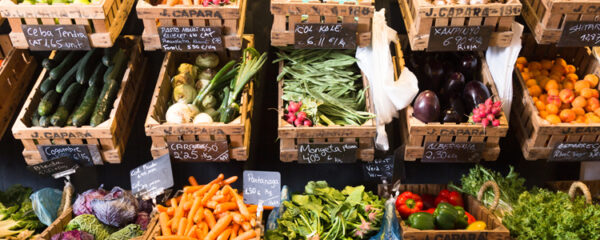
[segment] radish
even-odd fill
[[[300,103],[297,103],[293,101],[290,101],[288,104],[288,111],[294,113],[298,112],[300,108]]]
[[[494,106],[493,105],[493,102],[491,98],[488,98],[485,102],[485,106],[490,107]]]
[[[488,114],[487,117],[487,118],[490,122],[494,120],[495,118],[496,117],[492,114]]]
[[[304,112],[298,112],[296,115],[297,119],[300,119],[300,121],[304,121],[307,117],[307,114]]]
[[[489,124],[489,120],[486,118],[485,118],[481,120],[482,125],[484,128],[488,126]]]
[[[295,126],[298,127],[303,125],[303,120],[302,120],[298,118],[296,118],[294,122]]]
[[[481,122],[482,118],[480,116],[476,115],[473,116],[473,121],[476,122]]]
[[[312,122],[308,119],[307,119],[303,121],[304,126],[308,126],[308,127],[312,126]]]
[[[497,119],[496,119],[492,121],[492,125],[495,127],[498,127],[500,125],[500,121]]]

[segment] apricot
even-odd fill
[[[583,80],[588,82],[590,84],[590,88],[594,88],[598,85],[599,79],[595,74],[586,74]]]
[[[577,117],[575,121],[577,123],[586,123],[586,117],[584,115],[581,115],[577,116]]]
[[[547,69],[552,69],[552,68],[554,65],[551,60],[543,59],[545,60],[541,60],[540,63],[542,66],[542,68]]]
[[[537,85],[535,86],[530,87],[529,86],[528,91],[531,96],[537,96],[541,95],[542,91],[542,89],[538,86]]]
[[[541,70],[542,68],[542,64],[541,66],[540,62],[534,61],[533,62],[529,62],[528,67],[532,70]]]
[[[524,70],[524,65],[522,64],[517,63],[516,65],[515,63],[515,67],[521,72],[525,71]]]
[[[559,85],[557,81],[555,80],[549,80],[549,82],[548,80],[544,86],[544,89],[549,92],[551,88],[552,89],[558,90],[559,89]]]
[[[565,67],[556,65],[555,65],[550,69],[550,73],[554,74],[558,74],[561,75],[566,74],[566,70]]]
[[[578,116],[585,115],[585,113],[586,113],[584,109],[580,107],[574,107],[570,109]]]
[[[559,109],[561,110],[566,109],[570,109],[572,108],[571,104],[567,103],[563,103],[563,105],[562,103]]]
[[[565,69],[567,74],[574,74],[576,71],[576,67],[573,65],[569,65],[571,64],[567,65],[566,64]]]
[[[574,89],[574,83],[570,81],[563,81],[562,86],[563,89],[572,89],[570,90]]]
[[[575,98],[574,92],[570,89],[563,89],[559,92],[559,96],[562,102],[565,103],[571,103]]]
[[[547,95],[550,96],[559,96],[559,90],[557,89],[550,89],[547,91]]]
[[[578,96],[573,100],[572,105],[574,107],[584,108],[587,104],[587,100],[583,97],[582,96]]]
[[[516,61],[516,63],[521,64],[527,64],[527,58],[522,56],[520,57],[518,57]]]
[[[540,69],[540,74],[544,76],[550,76],[551,75],[550,72],[549,72],[545,69],[541,70]]]
[[[557,107],[561,107],[562,102],[559,96],[555,95],[549,95],[547,99],[547,103],[550,104],[556,105]]]
[[[529,87],[533,86],[538,85],[537,81],[534,79],[528,79],[530,80],[526,80],[526,86]]]
[[[555,114],[549,114],[545,119],[552,124],[556,124],[561,123],[561,121],[560,117]]]
[[[548,96],[547,94],[543,94],[539,96],[539,100],[543,102],[545,104],[549,103],[547,101]]]
[[[599,108],[600,106],[600,100],[599,100],[596,98],[590,98],[589,100],[588,98],[587,104],[585,108],[588,112],[592,112]]]
[[[549,115],[547,111],[540,111],[539,116],[540,114],[540,117],[544,119]]]
[[[575,120],[577,116],[576,115],[572,110],[568,109],[565,109],[561,111],[559,115],[561,121],[564,122],[570,122]]]
[[[600,96],[599,91],[597,89],[593,89],[591,90],[592,92],[592,97],[597,98],[599,98]]]
[[[556,58],[555,61],[555,63],[553,64],[558,65],[565,67],[567,66],[567,62],[564,59],[559,57],[560,58]]]
[[[595,115],[600,116],[600,108],[597,108],[599,109],[594,110],[594,114],[597,114]]]
[[[576,93],[578,94],[580,93],[582,89],[589,88],[590,88],[590,83],[588,81],[582,80],[578,80],[580,81],[576,81],[574,87]]]
[[[587,88],[583,88],[585,89],[581,89],[580,94],[580,96],[582,96],[586,98],[592,98],[594,94],[595,93],[591,90],[593,89]]]
[[[572,73],[568,74],[567,74],[565,78],[565,79],[574,83],[578,80],[579,80],[579,78],[576,74]]]
[[[546,109],[545,111],[549,114],[558,114],[559,112],[559,106],[550,103],[546,105]]]
[[[535,105],[539,112],[540,111],[544,111],[546,108],[546,104],[544,104],[541,100],[540,102],[539,100],[535,102]]]

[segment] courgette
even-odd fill
[[[74,81],[75,83],[75,72],[76,74],[78,68],[83,62],[84,61],[80,60],[72,68],[68,70],[68,72],[64,74],[56,86],[56,91],[59,93],[63,93]]]
[[[91,75],[93,70],[95,70],[90,66],[94,66],[97,62],[99,60],[100,54],[98,54],[99,49],[95,48],[90,51],[88,51],[80,61],[82,63],[78,65],[77,71],[75,77],[76,75],[76,81],[80,84],[84,85],[83,84],[87,82]]]
[[[81,105],[74,111],[73,116],[73,125],[79,127],[88,124],[93,111],[94,111],[96,103],[102,89],[98,86],[90,86],[87,90],[83,98]]]
[[[55,67],[61,62],[62,62],[64,58],[68,55],[69,51],[58,51],[52,59],[47,58],[42,61],[42,65],[45,69],[50,70]]]
[[[47,77],[42,83],[40,86],[40,91],[45,94],[46,93],[51,90],[54,90],[56,86],[56,85],[59,81],[59,79],[53,79],[49,77]]]
[[[50,125],[50,116],[40,116],[39,121],[39,126],[44,127],[49,127]]]
[[[82,85],[74,81],[68,88],[63,95],[60,100],[59,105],[56,111],[50,119],[52,125],[61,127],[65,125],[68,118],[70,112],[77,101],[81,93]]]
[[[39,122],[40,115],[39,114],[37,111],[34,111],[34,112],[31,119],[32,126],[38,126],[40,125]]]
[[[61,62],[54,68],[50,71],[48,76],[53,79],[58,79],[62,76],[68,71],[70,67],[72,67],[79,58],[80,55],[79,52],[69,52],[62,62]]]
[[[98,64],[94,70],[91,77],[90,78],[88,83],[90,87],[95,86],[99,88],[103,82],[103,80],[102,79],[107,69],[107,67],[102,64]]]
[[[114,65],[113,65],[108,69],[104,75],[104,82],[105,84],[113,80],[120,82],[122,78],[123,73],[126,68],[128,59],[126,51],[123,49],[119,49],[114,58]]]
[[[94,127],[106,120],[107,116],[110,112],[113,104],[115,100],[120,84],[116,80],[112,80],[107,83],[105,83],[103,87],[95,107],[92,117],[90,121],[90,126]]]
[[[46,93],[39,103],[38,108],[37,110],[40,116],[45,116],[49,115],[53,112],[55,107],[58,105],[59,95],[56,91],[52,90],[50,90],[50,91]]]
[[[102,59],[102,63],[107,67],[112,66],[113,64],[113,58],[115,54],[119,48],[116,43],[113,47],[104,49],[104,53]]]

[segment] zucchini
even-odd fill
[[[63,93],[75,80],[75,72],[76,74],[78,68],[83,62],[84,61],[80,60],[65,74],[62,77],[56,86],[56,91],[59,93]]]
[[[49,77],[47,77],[42,83],[40,86],[40,91],[45,94],[46,93],[51,90],[54,90],[56,86],[56,84],[60,81],[57,79],[53,79]]]
[[[74,111],[73,116],[73,125],[79,127],[88,124],[90,118],[95,108],[96,102],[98,101],[98,97],[102,89],[98,86],[90,86],[87,90],[83,98],[81,105]]]
[[[66,123],[70,112],[77,101],[81,93],[82,85],[74,81],[68,88],[61,98],[59,104],[59,106],[55,112],[50,119],[50,123],[55,126],[63,127]]]
[[[53,113],[55,106],[57,106],[59,95],[56,91],[52,90],[50,90],[50,91],[46,93],[39,103],[37,111],[40,116],[46,116],[52,113]]]
[[[108,67],[113,65],[113,58],[115,54],[119,48],[116,43],[113,47],[104,49],[104,53],[102,59],[102,64]]]
[[[126,51],[122,49],[119,49],[114,58],[114,65],[113,65],[105,72],[104,77],[104,82],[105,84],[113,80],[119,82],[123,79],[122,78],[123,73],[126,68],[128,59]]]
[[[69,52],[70,51],[58,51],[53,58],[54,59],[47,58],[42,61],[42,65],[45,69],[50,70],[55,67],[61,62],[62,62]]]
[[[50,116],[40,116],[39,121],[39,126],[44,127],[49,127],[50,125]]]
[[[62,76],[65,72],[67,72],[69,67],[72,67],[79,58],[79,52],[69,52],[68,54],[61,63],[50,71],[48,76],[53,79],[57,79]]]
[[[94,127],[105,121],[108,115],[115,100],[120,84],[115,80],[111,80],[109,83],[105,83],[103,87],[95,107],[90,123],[91,126]]]
[[[40,116],[38,112],[36,111],[34,111],[31,121],[31,125],[33,126],[37,126],[41,125],[39,123]]]
[[[98,49],[96,48],[89,51],[88,51],[80,61],[82,63],[78,65],[77,71],[75,77],[76,75],[76,80],[79,84],[83,85],[86,81],[87,82],[91,75],[93,70],[94,70],[91,66],[97,64],[98,59],[100,55],[98,53],[97,55]]]
[[[102,64],[98,64],[95,69],[88,83],[90,87],[95,86],[100,87],[101,83],[102,85],[103,83],[102,79],[107,69],[107,67],[106,66]]]

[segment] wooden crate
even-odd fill
[[[141,238],[141,239],[146,240],[156,240],[156,236],[160,236],[161,232],[161,229],[158,223],[158,217],[154,217],[149,224],[147,230]],[[257,225],[255,229],[257,237],[256,237],[251,240],[258,240],[265,239],[260,235],[264,234],[262,227]],[[264,220],[263,222],[263,227],[264,225]],[[152,226],[152,229],[149,227]]]
[[[312,0],[308,2],[304,2],[301,0],[271,0],[271,12],[274,17],[271,33],[271,45],[276,46],[294,45],[294,31],[296,23],[339,23],[341,18],[341,23],[357,23],[357,44],[363,47],[371,44],[372,19],[375,9],[373,0],[340,2],[335,0],[325,0],[322,2],[318,0]],[[302,20],[303,15],[307,15],[306,21]]]
[[[35,58],[30,55],[28,51],[13,48],[10,42],[8,35],[0,35],[0,59],[4,61],[0,65],[0,139],[4,134],[6,130],[7,130],[15,112],[20,104],[22,97],[28,88],[37,65]]]
[[[42,162],[42,158],[37,148],[38,144],[42,145],[54,144],[58,145],[71,144],[97,144],[103,160],[109,163],[120,163],[135,119],[135,111],[142,95],[144,69],[146,62],[142,55],[141,40],[137,36],[130,51],[128,67],[125,72],[113,107],[107,120],[95,127],[88,126],[76,127],[72,126],[60,127],[32,127],[31,120],[33,112],[37,110],[37,106],[43,95],[39,89],[40,85],[48,73],[46,69],[42,70],[33,89],[29,95],[12,129],[15,138],[21,140],[24,146],[23,154],[26,162],[30,165]],[[131,38],[133,36],[125,36]]]
[[[224,47],[233,50],[240,50],[242,45],[242,37],[244,30],[247,0],[237,0],[234,4],[225,6],[211,6],[207,7],[201,6],[186,6],[182,5],[170,6],[163,4],[154,6],[144,0],[139,0],[136,7],[137,14],[138,18],[143,20],[144,26],[142,37],[144,45],[144,49],[148,51],[161,49],[158,27],[163,26],[196,26],[223,27],[223,33]]]
[[[509,239],[510,235],[509,231],[494,214],[479,201],[470,195],[466,196],[463,195],[463,199],[466,199],[464,208],[478,220],[486,223],[486,229],[482,231],[452,230],[421,230],[409,227],[398,215],[398,217],[402,231],[402,239],[407,240],[447,239],[477,239],[500,240]],[[406,191],[410,191],[416,194],[431,194],[435,196],[443,189],[447,189],[446,185],[440,184],[402,184],[399,189],[400,193]]]
[[[600,0],[522,0],[523,6],[523,17],[526,23],[529,27],[534,35],[538,44],[552,44],[557,43],[560,39],[564,26],[567,21],[600,21],[598,17],[598,9],[600,9]]]
[[[12,30],[10,37],[15,48],[24,49],[29,48],[29,45],[22,30],[22,24],[35,25],[55,25],[57,20],[58,24],[67,25],[84,25],[88,33],[91,47],[111,47],[119,35],[133,6],[134,0],[100,0],[89,5],[79,4],[54,4],[50,5],[44,4],[17,4],[11,0],[0,0],[0,14],[8,20]]]
[[[600,124],[596,123],[568,123],[550,124],[539,116],[539,113],[528,93],[525,83],[519,71],[515,68],[513,80],[514,93],[511,118],[511,123],[520,145],[525,159],[529,160],[546,159],[550,156],[555,146],[560,143],[565,142],[596,142],[600,141]],[[539,60],[545,58],[554,59],[559,56],[564,58],[567,62],[577,67],[577,72],[578,76],[584,76],[585,74],[592,73],[600,76],[600,65],[589,48],[579,47],[558,48],[550,45],[538,45],[531,35],[525,35],[523,39],[523,47],[521,52],[521,56],[525,56],[530,60]]]
[[[514,21],[515,17],[521,14],[521,3],[517,0],[508,0],[504,3],[491,3],[485,4],[434,6],[429,0],[398,0],[411,45],[412,50],[424,50],[428,45],[430,31],[431,27],[454,26],[492,26],[493,30],[490,39],[489,46],[508,47],[514,34],[511,28]]]
[[[191,123],[181,124],[166,123],[165,116],[172,94],[171,77],[177,74],[177,68],[180,63],[185,62],[192,62],[197,53],[168,52],[165,56],[146,119],[145,128],[146,135],[152,138],[152,144],[151,151],[154,159],[169,153],[167,146],[167,142],[185,141],[196,141],[227,140],[229,144],[229,150],[230,158],[238,160],[247,160],[249,152],[251,125],[251,119],[254,100],[254,93],[253,84],[249,84],[242,94],[242,104],[240,110],[240,116],[229,123],[215,123],[195,124]],[[226,60],[240,59],[242,51],[237,51],[226,50],[218,53],[220,57],[220,63],[226,63]],[[255,44],[253,35],[243,35],[246,42],[246,46],[251,47]]]
[[[589,181],[579,181],[581,182],[587,186],[589,190],[591,198],[597,202],[600,201],[600,180],[591,180]],[[547,182],[547,184],[550,188],[558,191],[569,192],[570,189],[574,182],[578,182],[576,181],[549,181],[551,182]]]

